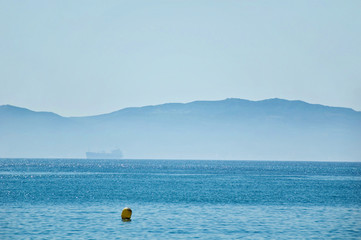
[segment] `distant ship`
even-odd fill
[[[89,159],[122,159],[123,157],[123,156],[122,152],[118,149],[117,149],[110,152],[86,152],[86,158]]]

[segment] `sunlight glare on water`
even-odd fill
[[[12,159],[0,159],[0,182],[0,236],[4,239],[22,238],[41,239],[47,238],[100,239],[187,239],[191,238],[212,239],[263,239],[337,238],[342,239],[353,239],[361,237],[361,200],[361,163],[279,162],[225,161],[202,161],[130,160],[114,161],[110,160]],[[123,207],[129,207],[133,209],[132,222],[123,222],[120,217]]]

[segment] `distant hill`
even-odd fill
[[[72,157],[85,158],[85,151],[109,151],[119,147],[127,158],[209,159],[278,160],[361,161],[361,113],[348,108],[332,107],[298,101],[291,101],[280,99],[269,99],[261,101],[251,101],[239,99],[227,99],[219,101],[197,101],[189,103],[169,103],[160,105],[121,109],[115,112],[94,116],[65,118],[50,112],[36,112],[26,109],[8,105],[0,106],[0,157]]]

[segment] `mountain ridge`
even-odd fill
[[[138,107],[128,107],[117,110],[107,113],[98,114],[86,116],[72,116],[66,117],[51,111],[36,111],[26,108],[9,104],[0,105],[0,113],[5,110],[20,111],[26,111],[33,114],[53,114],[60,117],[65,118],[88,118],[95,117],[112,114],[125,111],[125,112],[143,109],[149,109],[160,108],[170,106],[180,106],[196,104],[204,104],[221,103],[230,102],[255,104],[270,103],[272,104],[277,103],[283,103],[304,105],[316,107],[320,108],[321,107],[330,108],[336,110],[341,110],[361,113],[361,111],[358,111],[351,108],[345,107],[339,107],[319,104],[309,103],[305,101],[299,100],[292,100],[277,98],[272,98],[260,100],[250,100],[238,98],[228,98],[221,100],[198,100],[184,103],[178,102],[165,103],[153,105],[146,105]]]
[[[232,101],[237,101],[237,103],[241,102],[252,103],[273,102],[277,101],[278,102],[289,102],[301,104],[305,104],[310,106],[325,107],[334,109],[350,111],[355,112],[360,112],[351,108],[341,107],[337,107],[325,105],[308,103],[304,101],[300,100],[289,100],[277,98],[273,98],[255,101],[237,98],[226,98],[228,99],[220,100],[215,100],[211,101],[205,100],[200,100],[184,103],[166,103],[154,105],[149,105],[138,107],[129,107],[117,110],[109,113],[99,114],[91,116],[84,116],[87,117],[94,117],[118,113],[124,111],[130,111],[142,109],[147,108],[158,108],[172,105],[173,106],[177,105],[178,106],[193,105],[191,104],[205,103],[209,104],[210,103],[220,103]]]
[[[236,98],[214,101],[195,101],[187,103],[169,103],[139,107],[124,108],[110,113],[81,117],[65,117],[49,112],[37,112],[9,105],[0,106],[0,157],[84,157],[85,151],[109,151],[120,148],[127,158],[146,158],[151,159],[160,158],[183,159],[251,159],[298,160],[340,160],[361,161],[361,151],[358,146],[361,141],[361,113],[349,108],[335,107],[313,104],[298,100],[272,99],[253,101]]]

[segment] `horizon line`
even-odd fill
[[[47,160],[75,160],[106,161],[119,161],[128,160],[143,161],[141,160],[148,161],[202,161],[243,161],[247,162],[251,161],[266,162],[311,162],[334,163],[361,163],[361,161],[356,160],[354,161],[348,160],[344,161],[338,160],[332,161],[334,160],[289,160],[281,159],[277,160],[273,159],[268,160],[252,159],[189,159],[167,158],[132,158],[110,159],[95,159],[83,158],[61,157],[48,157],[50,158],[40,157],[39,158],[33,157],[29,158],[23,157],[0,157],[0,160],[10,159],[11,160]]]

